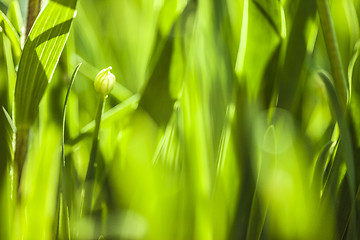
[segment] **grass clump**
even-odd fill
[[[133,1],[97,0],[0,0],[0,92],[0,213],[0,239],[346,239],[359,239],[359,179],[360,126],[359,109],[360,97],[359,72],[359,21],[360,5],[358,0],[338,1],[316,0],[229,0],[223,1],[201,0]]]

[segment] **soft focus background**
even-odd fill
[[[315,0],[78,0],[77,15],[72,25],[70,35],[53,78],[40,105],[39,117],[31,133],[30,147],[22,181],[23,201],[21,208],[14,213],[11,186],[11,172],[5,155],[0,156],[0,239],[150,239],[215,239],[359,239],[360,213],[359,177],[360,155],[360,104],[359,26],[360,2],[356,0],[331,0],[330,5],[345,74],[350,87],[348,112],[340,119],[345,119],[340,127],[333,100],[317,71],[331,72]],[[98,97],[93,84],[97,72],[111,65],[118,82],[107,100],[101,126],[95,190],[95,210],[91,217],[81,216],[83,189],[91,148],[91,142]],[[81,66],[68,100],[65,135],[65,154],[72,167],[65,181],[71,191],[69,208],[57,209],[61,150],[62,112],[71,74],[80,61]],[[0,30],[0,105],[10,111],[8,80],[15,77],[9,69],[12,53],[7,37]],[[2,0],[0,7],[20,33],[24,30],[27,8],[27,0]],[[356,174],[349,174],[349,159],[354,163],[351,172]],[[17,214],[21,217],[19,222],[12,221]],[[349,135],[341,134],[344,128]]]

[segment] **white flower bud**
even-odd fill
[[[98,92],[105,96],[108,95],[113,88],[115,84],[116,79],[114,75],[110,72],[112,69],[112,67],[108,67],[108,68],[101,70],[97,75],[94,82],[94,86],[97,92]]]

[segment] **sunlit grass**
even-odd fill
[[[0,1],[0,183],[0,239],[297,239],[359,239],[359,194],[360,123],[359,112],[359,26],[360,2],[356,0],[282,0],[134,0],[130,1],[108,0],[43,0],[41,12],[30,33],[26,37],[27,12],[36,13],[35,9],[29,9],[27,0]],[[99,71],[110,66],[116,79],[113,89],[96,81]]]

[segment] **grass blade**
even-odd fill
[[[0,150],[1,154],[0,161],[0,178],[1,178],[6,168],[6,161],[11,162],[13,155],[12,141],[13,137],[14,129],[15,131],[14,126],[11,119],[9,115],[3,107],[1,112],[0,110],[0,136],[2,136],[0,139]]]
[[[69,227],[70,225],[68,213],[69,211],[69,207],[71,203],[70,195],[68,186],[71,186],[71,183],[68,182],[72,180],[71,170],[66,161],[65,157],[64,148],[65,134],[65,130],[66,112],[67,104],[70,92],[80,67],[82,63],[78,64],[73,73],[70,82],[65,99],[63,111],[62,124],[62,154],[60,171],[60,183],[58,195],[58,199],[57,200],[59,205],[57,211],[59,222],[58,220],[57,232],[56,236],[61,238],[61,236],[67,236],[70,240],[70,231]]]
[[[145,110],[146,110],[157,123],[162,126],[165,126],[169,120],[173,109],[174,100],[171,98],[169,90],[169,81],[171,60],[173,51],[174,40],[170,37],[168,37],[161,52],[161,54],[143,93],[139,105]]]
[[[316,164],[314,171],[312,183],[312,187],[315,193],[320,193],[322,189],[323,186],[322,181],[324,175],[326,163],[326,161],[328,158],[329,154],[329,150],[333,144],[333,141],[329,141],[323,148],[321,151],[321,152],[317,159]]]
[[[14,51],[16,57],[19,58],[21,54],[21,49],[20,38],[14,27],[6,16],[1,10],[0,12],[0,26],[4,31],[10,40],[12,44]]]
[[[66,112],[67,104],[70,92],[77,74],[82,63],[79,63],[73,72],[70,83],[65,99],[63,111],[62,126],[62,148],[61,175],[61,181],[62,187],[61,185],[61,190],[63,193],[65,201],[68,205],[70,203],[70,199],[68,198],[67,189],[67,185],[65,181],[71,179],[71,176],[68,174],[66,161],[65,158],[64,146],[65,144],[65,130]],[[62,176],[63,174],[65,177]]]
[[[334,25],[331,16],[328,0],[317,0],[317,7],[319,14],[321,24],[325,41],[325,43],[329,57],[332,73],[334,77],[336,89],[339,95],[341,105],[346,107],[347,97],[347,88],[344,71],[341,60],[340,55],[338,44],[336,37]]]
[[[1,213],[0,218],[0,239],[11,239],[11,233],[10,229],[13,225],[12,224],[12,217],[13,217],[11,209],[13,201],[13,190],[11,187],[11,175],[9,170],[12,169],[11,164],[12,163],[13,151],[12,143],[13,139],[14,127],[11,119],[9,115],[3,107],[0,111],[0,175],[0,209]]]
[[[349,216],[350,220],[348,228],[348,236],[353,239],[356,239],[356,210],[355,195],[356,191],[355,172],[355,166],[353,156],[354,156],[353,152],[351,139],[349,130],[345,120],[344,113],[341,103],[336,91],[328,75],[323,72],[318,72],[325,85],[328,93],[337,122],[338,122],[341,136],[341,141],[339,145],[338,153],[342,154],[342,156],[345,160],[346,165],[347,169],[347,177],[350,190],[350,197],[351,211]],[[334,164],[339,164],[335,162]],[[339,159],[335,159],[335,161]]]
[[[37,18],[25,44],[22,56],[20,60],[15,91],[15,122],[18,129],[29,129],[36,118],[38,114],[38,106],[47,86],[51,79],[67,39],[72,21],[76,13],[75,8],[77,0],[52,0],[47,5]]]

